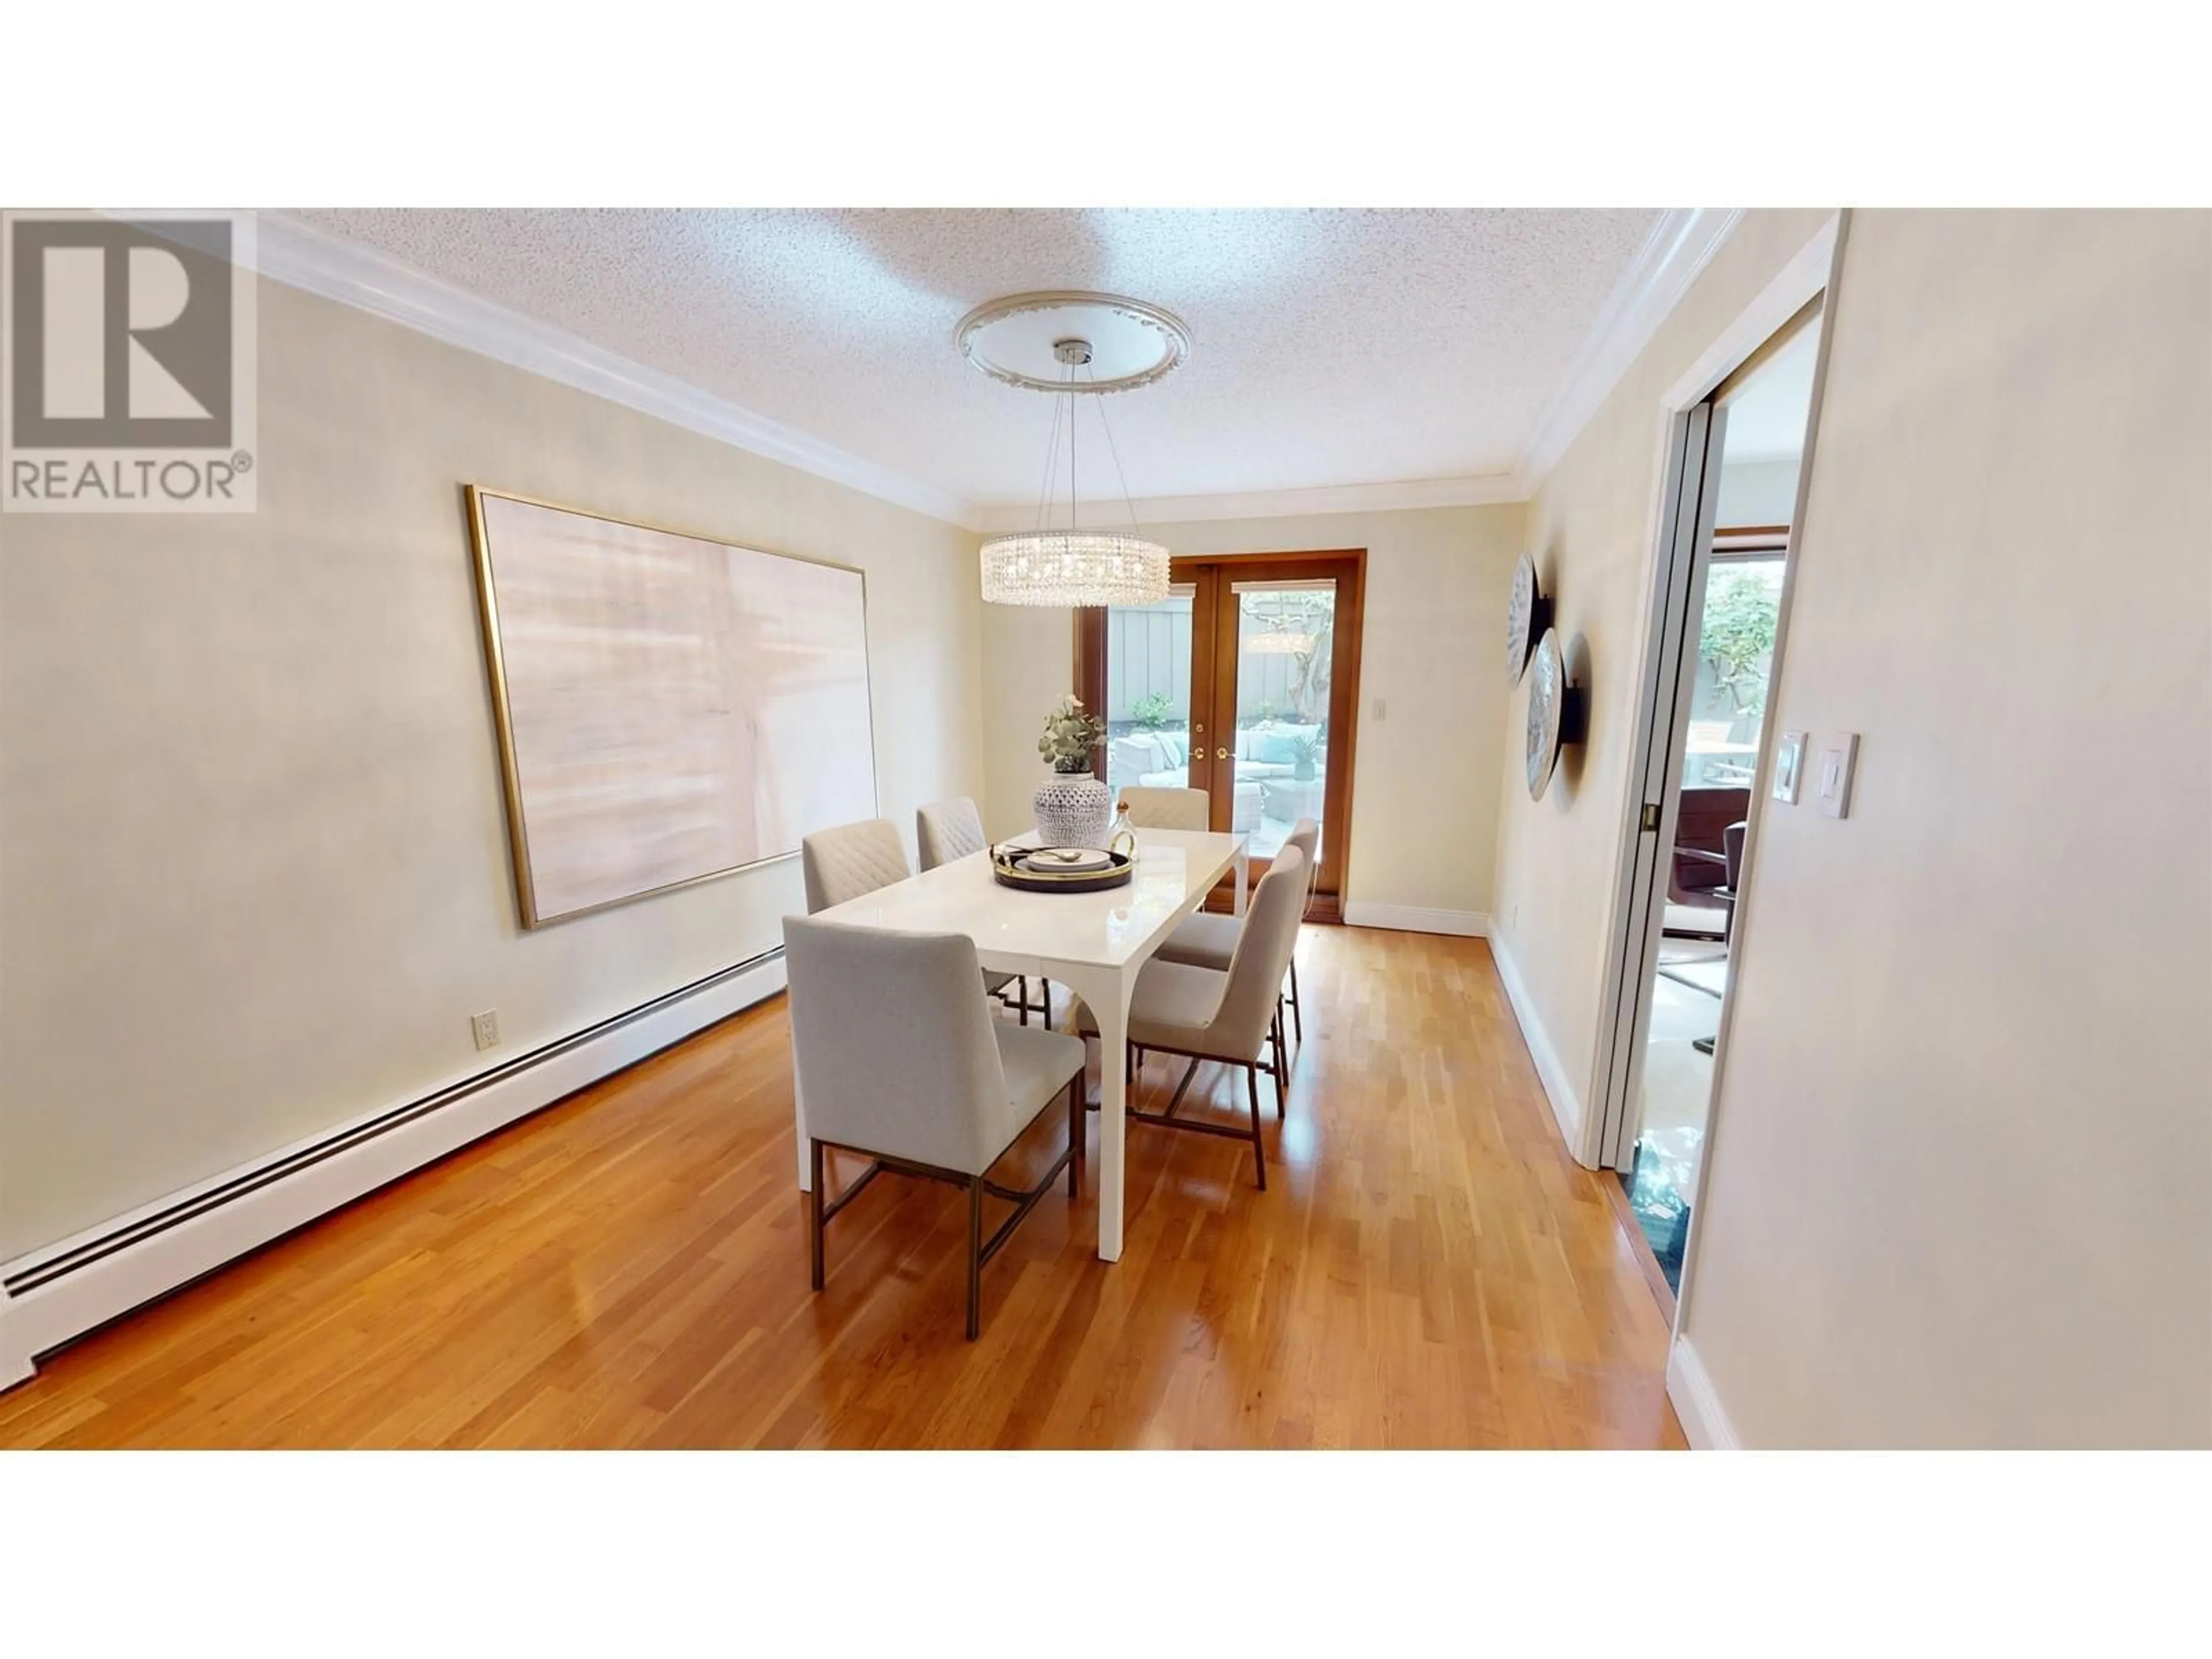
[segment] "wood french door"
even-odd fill
[[[1158,606],[1079,611],[1076,623],[1076,693],[1109,723],[1098,767],[1110,787],[1190,787],[1207,792],[1212,827],[1249,836],[1255,880],[1298,819],[1314,817],[1322,828],[1311,918],[1340,920],[1348,853],[1364,587],[1364,550],[1177,558],[1171,563],[1171,598]]]

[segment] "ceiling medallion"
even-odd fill
[[[1126,296],[1078,290],[1050,290],[1017,294],[990,301],[968,313],[955,329],[955,344],[969,365],[1006,385],[1056,394],[1070,390],[1052,349],[1060,339],[1079,338],[1093,349],[1087,377],[1073,390],[1102,393],[1131,390],[1158,381],[1182,364],[1191,349],[1188,331],[1181,319],[1164,308]]]
[[[1188,335],[1179,320],[1158,307],[1116,296],[1056,291],[1011,296],[977,308],[957,330],[957,343],[969,363],[1006,385],[1049,392],[1057,398],[1035,529],[985,541],[980,554],[982,598],[991,603],[1061,607],[1150,605],[1168,598],[1170,555],[1164,546],[1142,536],[1102,401],[1091,398],[1121,486],[1128,529],[1079,525],[1076,458],[1079,434],[1077,393],[1095,394],[1147,386],[1172,370],[1188,352]],[[1065,526],[1056,525],[1054,477],[1064,433],[1069,503]]]

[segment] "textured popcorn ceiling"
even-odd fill
[[[1192,330],[1191,361],[1164,384],[1106,400],[1131,492],[1141,497],[1370,483],[1483,474],[1510,469],[1609,294],[1658,216],[1652,210],[1376,211],[1000,210],[991,211],[342,210],[301,212],[308,222],[693,384],[872,461],[979,503],[1035,501],[1052,400],[994,383],[962,362],[951,341],[957,320],[979,301],[1019,289],[1069,287],[1127,293],[1176,311]],[[1080,456],[1086,500],[1115,489],[1093,416],[1086,412]]]

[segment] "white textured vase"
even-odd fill
[[[1057,775],[1037,788],[1033,798],[1035,823],[1046,845],[1105,848],[1111,821],[1112,793],[1088,771]]]

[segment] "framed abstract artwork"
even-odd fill
[[[805,832],[877,815],[864,579],[857,568],[771,553],[471,485],[465,491],[522,925],[532,929],[795,854]]]

